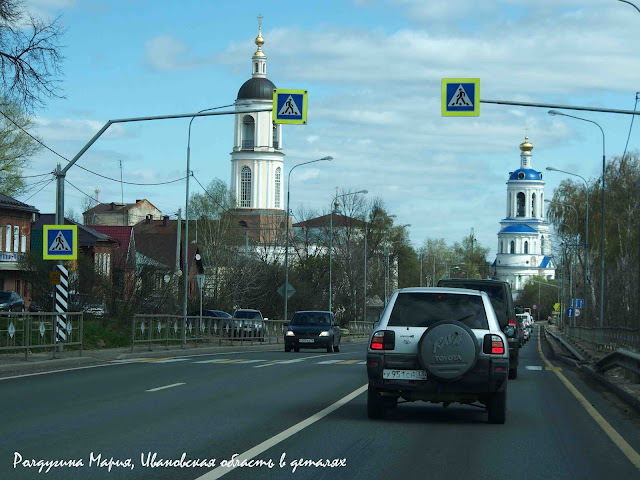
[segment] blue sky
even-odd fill
[[[632,6],[615,0],[455,0],[387,0],[301,1],[29,0],[30,9],[45,17],[59,16],[66,28],[62,88],[66,98],[47,102],[47,107],[36,112],[36,134],[51,148],[70,160],[108,120],[191,112],[234,103],[239,87],[250,77],[258,14],[262,14],[268,77],[279,88],[309,89],[308,126],[284,126],[285,174],[295,164],[330,155],[335,160],[297,169],[291,177],[291,210],[328,211],[336,186],[345,190],[369,190],[369,197],[380,197],[398,224],[410,224],[410,238],[417,248],[427,238],[443,238],[451,244],[474,230],[477,240],[490,250],[489,262],[495,257],[500,220],[505,216],[507,174],[520,166],[519,145],[527,134],[534,145],[532,167],[544,173],[546,199],[566,176],[545,170],[546,165],[574,172],[594,181],[601,173],[602,137],[596,125],[547,114],[547,109],[481,104],[480,117],[442,117],[440,111],[441,78],[481,78],[481,99],[589,106],[633,111],[640,86],[640,14]],[[185,177],[188,119],[114,125],[79,160],[78,165],[119,180],[121,163],[123,180],[135,183],[161,183]],[[185,181],[162,186],[122,186],[73,166],[66,175],[65,208],[81,213],[81,202],[99,186],[101,203],[148,199],[165,214],[174,215],[185,203]],[[191,170],[204,186],[216,178],[229,183],[233,128],[233,115],[195,119],[191,134]],[[606,156],[623,154],[632,116],[565,110],[599,123],[606,134]],[[36,189],[19,198],[48,214],[55,210],[55,181],[38,193]],[[45,150],[32,161],[31,175],[53,171],[60,158]],[[639,148],[638,121],[630,132],[629,151]],[[200,192],[197,182],[191,181],[190,192]]]

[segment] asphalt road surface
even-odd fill
[[[504,425],[489,425],[484,409],[453,404],[448,407],[420,402],[401,404],[379,422],[366,418],[366,345],[344,344],[339,354],[313,350],[286,353],[279,349],[117,362],[104,366],[0,380],[0,401],[3,417],[0,439],[0,479],[226,479],[462,479],[640,479],[640,420],[616,407],[568,368],[547,359],[536,327],[532,339],[521,350],[519,378],[509,381],[507,421]],[[223,467],[228,461],[237,468]]]

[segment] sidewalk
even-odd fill
[[[612,352],[598,349],[594,344],[571,337],[567,337],[565,332],[561,332],[557,325],[549,325],[545,322],[539,322],[541,331],[547,330],[550,334],[545,336],[554,352],[556,359],[580,369],[615,393],[625,401],[640,411],[640,383],[634,383],[626,377],[624,369],[617,367],[600,374],[595,370],[594,365]],[[566,342],[579,356],[578,358],[560,342],[554,339],[553,334]]]
[[[230,352],[249,351],[283,350],[283,343],[264,343],[234,342],[234,344],[205,346],[189,344],[184,348],[172,345],[167,348],[163,345],[153,345],[150,352],[147,345],[137,345],[131,353],[131,347],[125,347],[109,349],[83,350],[81,357],[79,350],[68,350],[54,353],[50,350],[43,352],[34,352],[25,360],[24,351],[17,353],[0,354],[0,377],[60,370],[103,364],[115,361],[139,358],[160,358]],[[364,343],[368,339],[364,337],[343,337],[340,343]]]

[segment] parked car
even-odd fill
[[[488,294],[498,319],[501,330],[507,335],[509,346],[509,357],[510,361],[509,374],[509,378],[513,379],[517,378],[518,372],[520,337],[523,335],[519,324],[516,320],[516,311],[513,302],[512,290],[508,282],[486,279],[464,279],[445,279],[439,280],[437,286],[442,287],[467,288],[483,291]]]
[[[33,300],[31,300],[30,303],[28,310],[30,312],[43,312],[44,310],[45,309]]]
[[[265,332],[264,318],[259,310],[251,309],[236,309],[233,315],[234,325],[241,333],[240,337],[250,337],[257,338],[259,341],[264,342]]]
[[[473,404],[479,402],[487,409],[489,423],[504,423],[506,418],[506,406],[509,363],[509,350],[506,336],[500,327],[496,313],[486,292],[458,288],[414,287],[395,291],[369,339],[367,354],[368,393],[367,400],[367,413],[370,418],[382,418],[387,409],[397,406],[398,400],[440,403],[447,407],[450,403]]]
[[[234,324],[232,319],[232,315],[226,312],[220,310],[206,309],[202,309],[202,317],[213,317],[221,321],[214,323],[215,331],[220,328],[220,335],[224,335],[230,337],[239,336],[239,331],[234,331]],[[200,310],[194,311],[188,314],[189,317],[200,317]]]
[[[290,323],[285,325],[286,329],[284,333],[284,351],[289,353],[292,349],[296,352],[300,352],[300,348],[326,348],[328,353],[340,351],[341,331],[336,321],[333,313],[328,311],[300,311],[295,313]]]
[[[0,311],[12,311],[25,312],[25,306],[24,301],[19,294],[13,291],[0,291]]]

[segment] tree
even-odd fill
[[[29,165],[29,158],[42,148],[34,139],[25,133],[33,126],[31,118],[14,102],[5,99],[0,102],[0,110],[3,114],[0,118],[0,192],[12,197],[18,196],[26,190],[29,186],[22,175],[22,170]]]
[[[60,40],[64,33],[59,17],[48,23],[26,11],[24,0],[0,0],[0,73],[4,96],[14,101],[28,112],[43,105],[43,97],[61,98],[58,87],[62,61]]]

